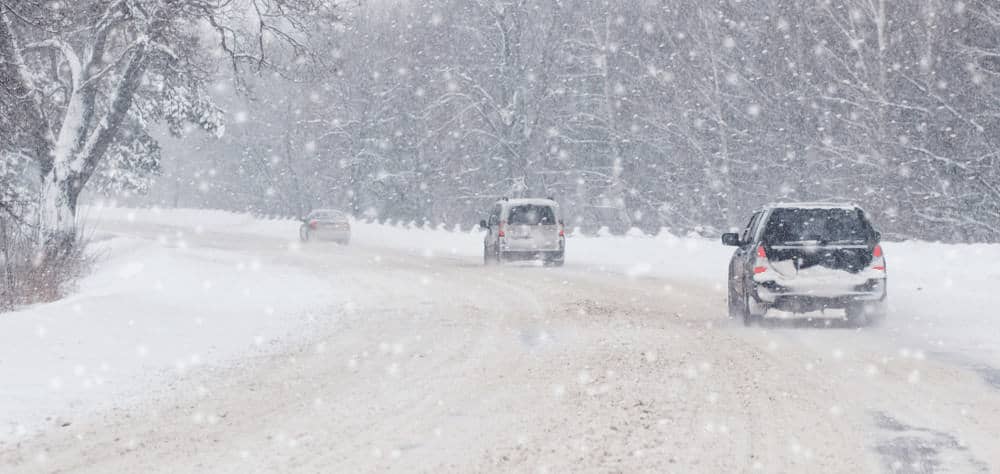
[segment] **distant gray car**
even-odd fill
[[[349,244],[351,237],[351,227],[347,214],[341,211],[329,209],[317,209],[309,213],[306,217],[302,219],[303,223],[300,227],[300,238],[303,242],[307,242],[311,240],[331,240],[339,243],[345,245]]]

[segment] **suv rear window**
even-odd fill
[[[871,237],[872,231],[870,226],[859,209],[801,209],[789,208],[774,210],[769,218],[763,239],[768,243],[773,244],[810,242],[818,242],[822,243],[839,242],[864,243]]]
[[[548,206],[524,205],[512,207],[509,212],[508,223],[512,225],[553,225],[556,223],[555,214],[552,208]]]

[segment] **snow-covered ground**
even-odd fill
[[[851,412],[851,423],[870,422],[871,413],[909,420],[917,432],[929,425],[946,433],[964,429],[960,418],[978,410],[984,430],[1000,422],[983,392],[1000,386],[1000,323],[995,316],[999,297],[991,291],[1000,284],[1000,246],[908,242],[884,244],[890,275],[891,314],[882,327],[844,331],[815,325],[775,324],[748,330],[725,320],[724,274],[731,250],[711,239],[665,235],[612,237],[570,236],[566,268],[532,269],[530,264],[481,269],[481,232],[354,222],[352,247],[298,243],[296,221],[260,219],[222,211],[95,208],[86,211],[102,260],[69,299],[0,316],[0,448],[29,439],[35,431],[56,432],[93,414],[141,405],[152,393],[170,399],[169,388],[196,379],[194,391],[211,391],[203,374],[213,369],[247,365],[247,360],[284,353],[319,336],[337,334],[314,348],[348,358],[334,363],[352,374],[368,363],[383,364],[380,374],[396,376],[419,357],[438,364],[419,379],[451,380],[492,358],[520,360],[521,352],[494,352],[509,332],[538,359],[544,347],[594,347],[593,351],[573,353],[551,377],[534,382],[529,369],[523,391],[537,383],[561,398],[569,383],[596,390],[585,397],[597,397],[608,385],[591,385],[592,378],[613,380],[621,366],[602,375],[602,360],[615,357],[617,344],[641,351],[643,362],[678,361],[678,377],[694,380],[700,371],[718,370],[719,384],[694,397],[742,396],[746,367],[730,366],[737,353],[760,362],[760,352],[790,356],[765,358],[772,372],[761,383],[794,386],[797,378],[818,391],[802,403],[827,413]],[[808,460],[825,449],[819,440],[801,440],[792,435],[792,455],[767,458],[787,469],[789,459]],[[785,433],[796,421],[784,416],[746,428],[763,436],[768,426]],[[824,383],[844,384],[860,392],[821,401]],[[896,405],[880,398],[899,390],[898,382],[923,389]],[[718,360],[700,359],[700,345],[720,343],[731,353]],[[636,376],[632,380],[639,392],[655,387],[660,395],[677,390]],[[706,427],[716,434],[755,420],[742,418],[727,425],[723,416]],[[575,323],[557,314],[569,314],[608,315],[609,319]],[[499,309],[510,327],[492,328],[486,316]],[[981,433],[961,432],[961,443],[990,443]],[[864,382],[875,373],[900,374],[891,381]],[[972,462],[935,459],[958,472]],[[538,285],[540,295],[514,284],[508,276],[526,279],[523,286]],[[433,341],[450,355],[415,349]],[[399,449],[377,447],[380,459],[396,457]],[[218,415],[197,411],[191,416],[215,424]],[[363,398],[385,393],[385,381],[380,381]],[[979,445],[976,459],[998,455]],[[500,387],[493,401],[506,403],[509,395]],[[390,398],[387,403],[398,408],[409,398]],[[508,303],[519,311],[515,317],[501,310]],[[367,360],[381,353],[397,362]],[[508,367],[510,379],[527,366]],[[827,377],[812,371],[829,363]],[[558,380],[572,370],[578,381]],[[659,327],[664,317],[681,325]],[[904,449],[888,443],[875,450]],[[856,396],[860,407],[843,406]],[[752,467],[740,462],[713,466]],[[469,430],[475,422],[453,421]],[[392,407],[377,416],[394,417]],[[572,359],[591,360],[577,368]],[[696,408],[691,419],[707,416]],[[504,292],[520,295],[515,303]],[[477,411],[471,404],[458,411]],[[437,434],[442,426],[425,427]],[[317,465],[298,464],[304,471]]]
[[[39,305],[0,316],[0,436],[0,440],[20,436],[46,426],[60,426],[69,414],[121,405],[144,390],[205,364],[218,364],[270,350],[280,339],[302,331],[315,317],[315,312],[335,303],[340,295],[319,279],[298,270],[222,249],[188,248],[183,232],[166,232],[149,239],[95,232],[92,250],[99,258],[93,273],[81,282],[77,291],[60,302]],[[191,227],[191,235],[200,231]]]

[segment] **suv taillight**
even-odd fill
[[[758,274],[763,273],[767,271],[768,259],[763,244],[762,244],[757,247],[756,252],[756,258],[755,265],[753,270],[755,275]]]
[[[318,225],[318,220],[311,220],[309,223],[309,227],[314,230],[317,229]]]
[[[498,236],[501,237],[505,237],[505,233],[504,228],[506,221],[500,221],[498,225]]]
[[[885,272],[886,269],[884,256],[883,251],[880,245],[876,245],[873,250],[872,269],[880,271]]]

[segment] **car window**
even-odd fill
[[[813,242],[841,242],[864,243],[872,236],[872,229],[861,213],[855,209],[777,209],[772,212],[765,230],[765,240],[770,244]]]
[[[555,214],[551,206],[541,206],[528,204],[512,207],[509,213],[508,219],[508,223],[514,225],[553,225],[556,223]]]
[[[760,213],[754,213],[751,217],[747,225],[741,234],[740,239],[741,243],[749,243],[753,236],[757,221],[759,219]]]
[[[331,210],[324,210],[320,211],[314,211],[310,213],[307,217],[308,219],[325,220],[337,221],[338,220],[346,220],[346,216],[343,212]]]
[[[747,237],[747,241],[750,242],[754,241],[760,234],[760,230],[763,224],[765,216],[766,215],[764,211],[760,211],[755,213],[752,224]]]

